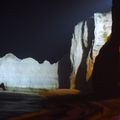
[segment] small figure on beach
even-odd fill
[[[0,85],[0,89],[1,88],[4,90],[6,90],[4,83],[1,83]]]

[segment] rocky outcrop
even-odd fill
[[[58,78],[59,82],[59,88],[62,89],[66,88],[69,89],[70,87],[70,76],[72,69],[71,69],[70,54],[68,54],[64,56],[63,55],[62,60],[61,58],[58,62],[58,76],[59,80]]]
[[[112,17],[111,12],[107,12],[109,13],[96,13],[94,14],[95,28],[94,32],[95,36],[94,44],[93,51],[94,58],[98,55],[99,51],[103,45],[107,42],[107,40],[111,33],[112,23]]]
[[[71,88],[73,88],[82,89],[86,88],[86,80],[89,80],[91,77],[95,60],[96,57],[99,53],[99,51],[104,44],[106,43],[107,39],[111,32],[112,21],[111,12],[107,12],[109,13],[95,13],[94,16],[85,21],[80,22],[79,24],[75,26],[74,34],[73,35],[70,56],[72,67],[73,69],[70,77],[71,79]],[[83,87],[84,85],[84,88]]]
[[[0,83],[4,83],[4,84],[6,88],[11,87],[22,88],[26,88],[45,89],[53,89],[58,88],[58,72],[57,74],[58,67],[58,63],[51,64],[47,61],[45,61],[42,63],[41,64],[32,58],[28,58],[22,59],[22,60],[18,58],[14,55],[10,53],[8,55],[7,53],[4,57],[0,58]]]
[[[57,63],[51,64],[47,61],[45,61],[41,64],[32,58],[20,59],[15,56],[12,54],[8,54],[1,58],[0,59],[0,83],[4,83],[5,87],[12,87],[27,88],[44,89],[69,88],[75,88],[86,91],[85,90],[89,87],[91,83],[89,81],[91,78],[92,73],[96,56],[98,55],[101,48],[106,42],[111,32],[111,27],[112,23],[111,12],[107,12],[109,13],[95,13],[94,16],[86,20],[81,22],[77,25],[75,27],[71,44],[70,55],[69,54],[65,56],[59,61]]]
[[[119,36],[120,30],[120,14],[116,11],[120,11],[120,5],[118,0],[113,0],[112,15],[113,20],[112,29],[112,34],[109,41],[104,45],[100,51],[100,52],[96,59],[94,68],[92,77],[93,87],[95,92],[99,93],[103,93],[103,92],[110,96],[115,95],[113,96],[119,95],[120,87],[120,51],[119,53],[120,47],[120,40]]]

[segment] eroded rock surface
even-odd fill
[[[29,88],[44,88],[49,89],[58,88],[58,76],[57,71],[58,67],[58,63],[51,64],[47,61],[45,61],[42,63],[41,64],[32,58],[28,58],[22,59],[22,60],[18,58],[14,55],[10,53],[8,55],[7,53],[4,57],[0,58],[0,83],[5,83],[3,84],[7,87],[12,87]]]
[[[112,19],[111,12],[106,12],[108,13],[95,13],[94,16],[89,19],[85,21],[81,21],[80,23],[75,26],[75,29],[73,35],[71,49],[70,54],[71,52],[70,56],[72,67],[73,69],[70,77],[71,81],[71,88],[77,88],[75,87],[80,88],[79,84],[84,84],[85,79],[86,80],[89,80],[91,77],[93,69],[96,56],[99,54],[99,51],[101,48],[106,42],[111,33]],[[78,84],[78,87],[77,86]]]

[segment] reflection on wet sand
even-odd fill
[[[14,93],[9,93],[1,92],[0,95],[0,119],[19,120],[39,120],[37,119],[46,120],[55,120],[59,118],[61,120],[85,120],[83,119],[90,120],[114,120],[119,119],[120,113],[120,100],[119,96],[114,98],[110,97],[99,98],[99,96],[94,96],[94,97],[89,95],[83,96],[78,95],[78,91],[62,90],[58,90],[55,92],[56,91],[45,93],[44,92],[41,96],[39,95],[26,94]]]

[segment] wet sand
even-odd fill
[[[79,91],[73,90],[62,90],[52,91],[40,93],[36,95],[29,94],[11,93],[0,93],[0,120],[8,119],[9,120],[119,120],[120,118],[120,98],[118,97],[112,98],[108,98],[108,97],[103,99],[97,98],[92,99],[90,98],[94,96],[82,96],[78,95]]]

